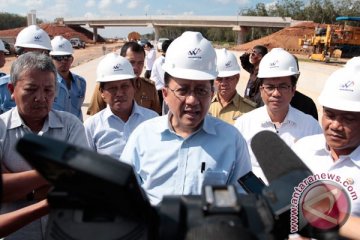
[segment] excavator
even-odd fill
[[[305,48],[311,48],[310,59],[317,61],[330,62],[334,58],[350,58],[356,56],[360,56],[360,27],[354,27],[346,24],[346,21],[355,21],[360,21],[360,17],[351,17],[344,16],[335,18],[338,21],[345,21],[344,23],[334,25],[328,24],[326,28],[316,27],[314,35],[309,38],[305,37],[299,40],[299,45]]]

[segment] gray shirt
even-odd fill
[[[2,171],[5,172],[14,173],[26,171],[32,169],[28,163],[19,155],[15,149],[16,144],[19,139],[27,133],[32,133],[29,127],[27,127],[21,118],[16,107],[0,116],[1,125],[0,130],[0,159],[2,166]],[[41,131],[36,134],[43,136],[66,141],[67,143],[77,145],[81,147],[87,147],[84,128],[80,120],[75,116],[69,113],[55,110],[51,110],[45,122]],[[44,234],[43,234],[45,223],[44,218],[33,222],[7,237],[5,239],[43,239]],[[16,210],[34,203],[29,201],[19,201],[5,204],[4,203],[0,213],[4,213]]]

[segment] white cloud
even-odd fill
[[[116,3],[120,4],[124,3],[124,0],[116,0]]]
[[[139,5],[140,7],[140,1],[136,0],[131,0],[127,5],[128,8],[130,9],[134,9],[138,7]]]
[[[85,7],[86,7],[90,8],[95,6],[96,4],[95,0],[89,0],[85,3]]]
[[[94,18],[99,17],[97,15],[91,12],[86,12],[84,15],[85,18]]]
[[[68,15],[68,4],[72,1],[68,0],[57,0],[50,5],[44,4],[44,7],[40,7],[34,6],[34,9],[38,9],[40,10],[36,10],[38,18],[43,19],[48,21],[52,21],[56,18],[61,17],[67,17]]]
[[[111,5],[112,1],[113,0],[102,0],[98,3],[100,4],[98,5],[100,9],[105,9],[109,7]]]
[[[43,6],[43,1],[41,0],[26,0],[24,4],[27,7],[33,9],[35,9]]]

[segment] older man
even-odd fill
[[[168,49],[164,65],[165,75],[165,86],[163,90],[164,99],[170,108],[167,115],[151,119],[139,125],[131,135],[120,159],[134,166],[135,171],[152,204],[158,204],[164,195],[200,194],[203,184],[228,184],[233,183],[238,186],[237,179],[251,170],[248,151],[245,141],[239,132],[232,126],[207,114],[213,93],[212,82],[217,77],[216,62],[216,54],[210,42],[197,32],[184,32],[181,36],[172,42]]]
[[[328,79],[319,97],[319,102],[323,107],[322,123],[323,133],[316,135],[305,137],[299,140],[293,147],[295,151],[304,162],[315,174],[320,173],[331,173],[340,177],[338,182],[348,189],[352,203],[351,213],[359,217],[360,215],[360,199],[359,195],[360,187],[360,78],[360,58],[357,64],[349,65],[334,72]]]
[[[279,48],[271,50],[268,54],[264,56],[260,63],[258,77],[260,81],[260,91],[262,100],[265,105],[250,112],[244,114],[235,121],[235,126],[244,136],[250,146],[251,140],[255,134],[263,130],[275,131],[290,147],[299,139],[306,136],[321,133],[321,128],[319,124],[313,117],[294,108],[289,104],[296,90],[297,76],[299,73],[295,58],[288,52]],[[266,182],[267,181],[252,151],[250,151],[253,169],[254,173],[260,177]]]
[[[236,56],[224,48],[216,51],[217,55],[217,66],[219,74],[214,83],[216,93],[212,100],[209,110],[209,114],[215,117],[222,119],[230,124],[234,124],[235,120],[244,113],[249,112],[255,108],[248,103],[249,102],[245,102],[243,98],[237,93],[236,88],[240,75],[240,67],[236,59]]]
[[[135,76],[132,66],[128,60],[114,53],[110,53],[103,58],[100,62],[97,69],[97,81],[100,82],[100,90],[102,98],[108,104],[106,108],[87,119],[84,124],[88,142],[90,147],[97,152],[111,156],[116,159],[119,159],[127,140],[134,129],[142,122],[151,118],[158,116],[156,112],[138,105],[134,100],[135,90],[134,82]]]
[[[4,196],[10,199],[18,199],[18,201],[4,204],[2,212],[10,212],[34,203],[38,200],[43,200],[49,186],[29,165],[15,150],[15,146],[18,140],[27,133],[31,133],[63,140],[73,144],[86,147],[85,133],[84,128],[80,120],[70,113],[54,110],[52,110],[57,85],[56,76],[56,69],[51,60],[47,55],[39,53],[29,52],[20,56],[13,64],[11,68],[10,82],[8,86],[12,97],[16,103],[16,107],[8,111],[0,116],[0,120],[4,123],[5,127],[0,129],[0,160],[2,163],[4,181],[14,181],[19,183],[16,188],[9,192],[5,192]],[[42,231],[44,222],[40,220],[37,220],[11,235],[8,239],[42,239],[43,235]]]

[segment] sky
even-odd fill
[[[0,11],[3,12],[13,13],[25,16],[32,10],[35,10],[37,18],[50,22],[57,18],[62,17],[66,18],[75,17],[90,17],[103,18],[116,16],[175,15],[185,15],[223,16],[235,16],[249,8],[254,8],[257,3],[262,2],[266,4],[270,4],[276,0],[272,0],[179,0],[174,1],[166,0],[21,0],[0,0]],[[103,37],[125,37],[129,31],[135,30],[143,34],[152,32],[152,28],[123,28],[117,27],[115,28],[106,28],[98,31]]]

